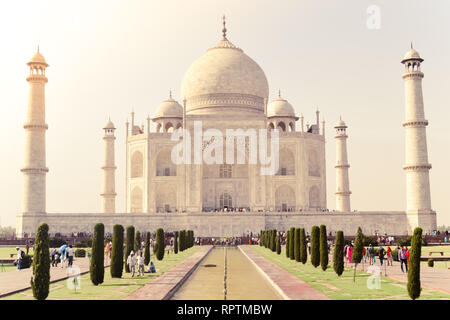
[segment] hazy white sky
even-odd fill
[[[315,118],[315,111],[318,106],[326,120],[328,208],[335,209],[335,151],[333,126],[341,115],[348,125],[349,141],[350,181],[352,210],[405,210],[404,137],[404,96],[401,60],[412,40],[423,59],[425,112],[430,124],[427,129],[431,175],[432,206],[438,213],[438,224],[450,224],[449,180],[450,147],[448,95],[450,81],[450,38],[449,1],[376,0],[319,1],[213,0],[117,1],[1,1],[0,6],[0,58],[3,75],[0,79],[0,137],[2,178],[0,185],[0,225],[15,225],[15,216],[22,208],[22,175],[20,171],[24,156],[24,128],[28,88],[26,63],[34,53],[38,44],[50,67],[46,70],[49,81],[46,88],[47,132],[47,212],[100,212],[101,167],[103,159],[102,128],[109,116],[116,125],[117,193],[117,211],[124,211],[125,121],[133,107],[139,124],[144,122],[147,115],[153,116],[158,104],[167,97],[170,87],[178,101],[182,78],[189,65],[219,40],[221,33],[221,15],[227,14],[228,39],[240,47],[262,67],[268,79],[272,99],[276,96],[278,89],[311,124]],[[369,29],[367,8],[372,5],[380,6],[381,29]]]

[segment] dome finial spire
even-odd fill
[[[228,39],[226,37],[227,28],[226,30],[226,18],[224,14],[222,18],[223,22],[223,28],[222,30],[223,38],[224,40]]]
[[[172,91],[170,88],[169,93],[169,98],[172,99]]]
[[[281,98],[281,89],[279,89],[278,92],[278,97]]]
[[[412,50],[413,48],[413,44],[411,40],[410,45]]]

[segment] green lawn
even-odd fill
[[[14,258],[13,256],[14,260],[17,256],[16,246],[1,246],[0,249],[0,259],[11,259],[10,254],[14,254]],[[33,249],[34,248],[30,247],[29,252],[29,254],[33,254]],[[21,250],[24,250],[26,254],[26,248],[22,246],[20,246]]]
[[[332,299],[337,300],[364,299],[396,300],[401,299],[410,299],[406,289],[406,284],[383,276],[381,278],[381,282],[380,289],[369,289],[367,285],[367,280],[372,275],[362,271],[357,271],[356,276],[356,282],[353,282],[353,269],[346,267],[344,272],[339,278],[330,263],[327,271],[322,271],[321,267],[314,268],[308,258],[307,264],[303,264],[287,258],[284,249],[279,256],[270,250],[260,246],[251,246],[252,249],[270,261],[276,264],[312,286]],[[431,299],[450,299],[450,295],[437,291],[427,289],[423,288],[421,293],[420,300]]]
[[[105,276],[104,283],[96,287],[91,283],[89,273],[81,276],[81,288],[75,292],[67,287],[67,280],[58,281],[50,285],[50,293],[47,299],[50,300],[118,300],[124,298],[133,292],[159,276],[199,250],[200,246],[195,246],[175,255],[171,252],[168,256],[166,251],[163,261],[154,260],[155,266],[157,270],[157,274],[144,274],[143,278],[135,275],[133,279],[130,273],[123,273],[122,278],[111,278],[109,268],[105,268]],[[4,300],[21,300],[34,299],[32,293],[31,289],[18,293],[4,298]]]

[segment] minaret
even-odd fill
[[[115,213],[115,199],[116,195],[115,188],[115,172],[116,168],[115,163],[115,153],[114,149],[115,139],[114,133],[115,129],[114,125],[110,119],[103,129],[104,129],[105,133],[103,138],[104,142],[104,166],[102,167],[103,171],[103,183],[101,196],[102,200],[102,204],[101,207],[102,213]]]
[[[346,126],[345,122],[340,119],[334,128],[336,129],[336,157],[337,161],[335,166],[336,170],[336,210],[344,212],[350,212],[350,198],[349,181],[348,170],[350,166],[348,163],[347,152],[347,141]]]
[[[426,127],[429,122],[425,119],[422,89],[422,79],[424,75],[421,71],[420,65],[424,61],[416,50],[413,49],[411,43],[411,48],[407,53],[401,63],[405,65],[405,72],[402,77],[405,83],[405,103],[406,119],[403,123],[406,133],[405,137],[406,155],[405,164],[403,168],[406,172],[407,214],[410,229],[409,232],[413,231],[415,227],[419,226],[423,228],[423,233],[429,233],[436,229],[436,213],[432,210],[431,205],[429,177],[429,172],[431,165],[428,161],[426,134]]]
[[[24,125],[26,139],[25,146],[25,157],[24,166],[21,170],[24,174],[23,207],[23,213],[39,213],[41,214],[46,212],[46,174],[49,170],[46,166],[46,147],[45,134],[48,127],[45,121],[45,85],[48,80],[45,75],[45,71],[48,66],[44,58],[40,53],[38,48],[37,52],[27,64],[30,68],[30,73],[26,80],[29,82],[29,93],[27,119]]]

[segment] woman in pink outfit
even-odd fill
[[[352,263],[352,256],[353,246],[349,246],[348,250],[347,251],[347,255],[348,263]]]

